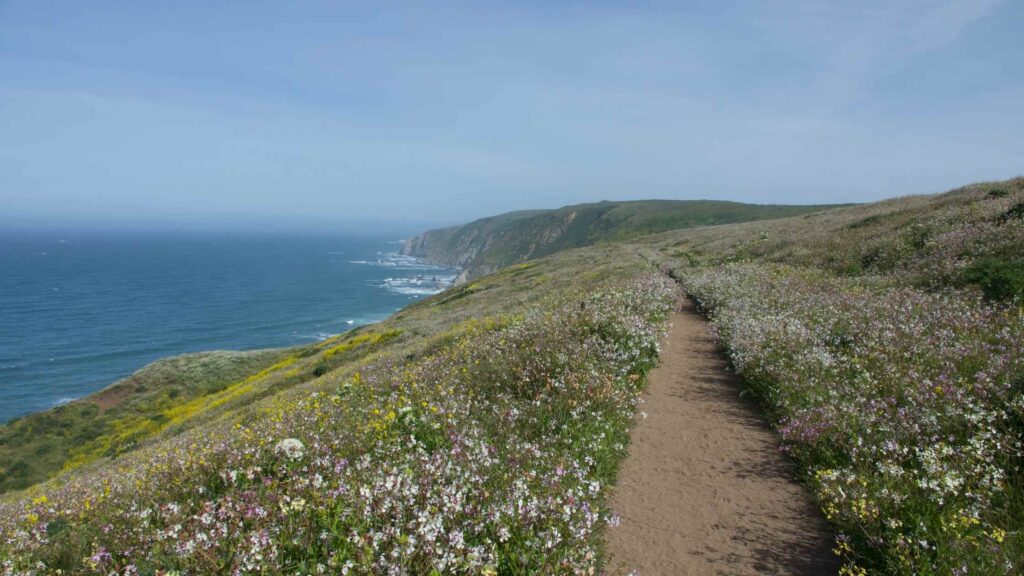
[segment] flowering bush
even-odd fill
[[[254,416],[212,424],[76,474],[44,488],[47,492],[0,503],[0,570],[4,575],[64,573],[139,574],[478,574],[595,573],[598,563],[595,535],[608,519],[602,495],[624,453],[628,426],[646,370],[654,364],[661,329],[678,296],[676,285],[663,276],[645,275],[627,282],[606,285],[589,295],[536,306],[486,322],[469,323],[415,354],[381,354],[355,369],[336,372],[265,401]]]
[[[827,273],[783,266],[749,264],[679,270],[686,288],[710,314],[715,331],[727,347],[732,364],[773,415],[787,451],[801,463],[827,517],[841,529],[836,552],[848,558],[847,572],[860,573],[866,567],[901,574],[1008,574],[1021,569],[1024,552],[1024,476],[1021,471],[1024,424],[1024,313],[1014,306],[985,303],[977,293],[945,289],[928,292],[904,286],[895,278],[836,278]]]

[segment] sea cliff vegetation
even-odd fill
[[[403,249],[407,254],[425,258],[440,264],[457,266],[463,269],[462,280],[471,279],[516,263],[549,255],[568,249],[583,247],[602,242],[620,242],[658,232],[696,227],[785,217],[818,211],[832,207],[825,205],[759,205],[722,201],[698,200],[647,200],[618,202],[608,201],[568,206],[553,210],[519,211],[481,219],[464,225],[428,231],[408,241]]]
[[[88,463],[0,502],[0,556],[5,574],[80,573],[130,574],[183,573],[245,573],[278,574],[481,573],[486,574],[593,573],[599,561],[599,530],[611,519],[602,499],[628,443],[628,429],[645,373],[656,362],[660,333],[680,294],[676,283],[617,247],[598,267],[578,255],[511,269],[411,306],[383,324],[321,344],[304,354],[287,353],[274,364],[216,392],[185,402],[166,417],[172,423],[129,452]],[[368,355],[344,359],[342,355],[373,345]],[[199,418],[191,425],[174,425],[178,417]],[[278,389],[262,398],[256,390]]]
[[[627,447],[629,425],[668,316],[684,293],[698,300],[746,390],[760,402],[803,481],[835,528],[844,574],[1013,574],[1022,570],[1024,514],[1024,179],[973,185],[947,193],[803,212],[786,218],[624,235],[503,268],[408,307],[380,324],[349,332],[317,345],[255,354],[183,358],[165,367],[174,378],[142,380],[144,389],[105,410],[113,420],[65,450],[39,477],[50,479],[0,497],[0,557],[3,574],[209,574],[478,574],[595,573],[601,567],[601,531],[615,521],[603,500]],[[17,459],[48,445],[30,442],[28,430],[47,430],[43,414],[1,428],[0,449]],[[483,234],[468,249],[480,255],[494,239]],[[165,389],[178,388],[180,400],[164,403]],[[512,254],[515,262],[538,254]]]
[[[100,438],[115,435],[115,429],[127,430],[129,422],[152,421],[155,425],[161,412],[207,394],[216,393],[238,379],[243,379],[282,358],[284,353],[280,351],[214,352],[174,357],[155,362],[129,377],[89,397],[46,411],[19,418],[0,426],[0,492],[27,487],[48,478],[68,465],[69,461],[87,452],[110,456],[119,451],[129,451],[134,441],[129,437],[118,443],[98,442]]]

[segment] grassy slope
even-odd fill
[[[976,184],[935,196],[910,197],[780,220],[671,232],[640,239],[649,258],[667,265],[706,309],[738,372],[766,409],[824,511],[840,533],[837,551],[847,562],[848,574],[1017,574],[1024,551],[1024,352],[1024,177],[1013,180]]]
[[[282,351],[232,352],[221,351],[186,355],[160,360],[95,394],[52,409],[18,418],[0,426],[0,492],[27,487],[58,472],[75,456],[90,450],[98,440],[128,422],[156,418],[162,411],[204,395],[218,392],[232,383],[282,359],[286,353]],[[137,439],[127,435],[115,446],[108,446],[102,451],[105,456],[129,449]]]
[[[66,405],[17,419],[0,427],[0,461],[11,463],[0,469],[0,492],[25,488],[59,474],[111,457],[127,453],[156,439],[170,437],[214,419],[220,415],[309,380],[339,365],[368,354],[398,334],[386,331],[381,332],[363,327],[314,345],[248,352],[223,351],[185,355],[158,361],[104,390]]]
[[[647,201],[605,202],[569,206],[553,210],[516,212],[483,219],[461,226],[425,233],[421,246],[415,242],[411,245],[411,253],[441,262],[464,266],[471,278],[511,264],[573,248],[586,246],[601,242],[617,242],[668,230],[784,217],[822,210],[830,206],[753,205],[732,202],[700,200],[695,201],[651,200]]]
[[[282,403],[349,379],[371,360],[416,358],[450,345],[484,318],[494,318],[549,299],[561,298],[614,277],[628,277],[656,265],[674,267],[682,277],[736,262],[786,263],[840,278],[865,279],[883,286],[902,285],[940,291],[961,286],[978,286],[995,298],[1004,298],[1019,289],[1023,221],[1018,213],[1024,197],[1024,180],[1019,180],[977,185],[936,197],[915,197],[776,220],[669,232],[623,242],[609,243],[558,253],[551,257],[510,268],[410,306],[383,323],[350,333],[315,347],[278,352],[210,385],[217,390],[147,415],[148,425],[130,417],[121,420],[130,424],[113,435],[98,435],[78,449],[85,465],[64,478],[32,490],[29,495],[56,489],[69,479],[101,478],[114,465],[103,457],[138,444],[146,454],[166,442],[187,442],[230,424],[265,418],[267,403]],[[656,230],[660,223],[643,223],[648,216],[632,214],[624,218],[634,229]],[[22,458],[28,450],[47,451],[24,442],[19,448]],[[591,220],[586,229],[592,229],[612,209]],[[537,212],[518,215],[522,221],[537,217]],[[139,412],[146,412],[146,400],[134,404]],[[1016,522],[1020,512],[1004,510]],[[24,495],[12,494],[12,502]]]
[[[458,571],[472,571],[474,541],[485,547],[502,573],[566,572],[595,563],[593,531],[601,521],[596,507],[621,455],[636,387],[654,352],[650,321],[662,318],[670,301],[634,300],[619,284],[655,269],[634,248],[609,244],[516,266],[412,305],[386,321],[286,357],[286,364],[258,377],[254,387],[221,404],[216,400],[239,383],[196,401],[190,418],[160,430],[130,453],[95,461],[30,490],[0,497],[0,532],[14,538],[1,545],[19,561],[35,558],[77,573],[104,559],[102,550],[118,550],[147,532],[153,521],[191,525],[208,499],[223,497],[222,510],[257,496],[272,514],[291,514],[279,501],[282,493],[320,511],[302,516],[315,526],[297,526],[281,517],[268,525],[277,549],[259,551],[269,573],[309,572],[308,559],[355,558],[361,562],[357,573],[378,573],[391,556],[347,543],[352,530],[376,530],[391,547],[391,530],[409,524],[402,511],[444,487],[440,501],[415,514],[455,514],[444,521],[445,530],[461,529],[466,549],[447,541],[421,541],[405,569],[426,575],[423,562],[447,562],[428,549],[438,547],[461,558]],[[345,483],[367,474],[388,476],[369,480],[375,494],[412,481],[419,482],[419,496],[399,510],[375,497],[364,505],[385,507],[356,524],[362,491],[325,500],[308,480],[322,476],[330,483],[338,473]],[[249,535],[245,547],[192,556],[169,555],[165,544],[131,545],[132,554],[148,557],[146,566],[190,566],[201,571],[205,561],[239,562],[248,555]],[[342,460],[308,461],[299,472],[272,448],[282,435],[295,435]],[[239,493],[223,483],[225,472],[256,464],[270,476]],[[485,474],[488,489],[460,494],[468,502],[447,510],[452,494],[482,480]],[[497,515],[518,500],[535,511],[518,518]],[[162,511],[148,521],[124,510],[140,506]],[[19,527],[44,526],[46,542],[36,542]],[[653,304],[660,309],[654,318],[631,317]],[[166,502],[180,503],[182,520],[174,521]],[[338,540],[322,551],[316,542],[327,533]],[[559,482],[550,482],[563,467],[571,474]],[[259,520],[242,520],[238,530],[249,530]],[[99,529],[113,518],[118,518],[114,532]],[[512,530],[507,537],[496,531],[498,521]],[[463,479],[448,477],[457,472],[474,475]],[[365,458],[374,463],[345,468]],[[542,553],[545,540],[554,548]],[[437,461],[436,449],[448,455]]]
[[[657,247],[661,254],[692,263],[711,265],[732,262],[770,262],[820,268],[839,275],[887,275],[921,286],[930,287],[977,285],[999,300],[1024,291],[1024,197],[1024,177],[1013,180],[973,184],[941,195],[905,197],[866,205],[846,207],[798,217],[709,228],[670,232],[645,238],[643,244]]]
[[[53,409],[18,418],[0,427],[0,493],[25,488],[68,470],[126,452],[241,409],[259,399],[309,381],[340,366],[344,366],[380,349],[403,350],[460,324],[522,305],[546,293],[561,293],[574,287],[573,278],[595,281],[611,270],[635,264],[636,255],[611,256],[622,251],[618,246],[596,251],[613,263],[589,271],[580,255],[566,255],[561,266],[551,263],[514,268],[410,306],[378,325],[356,329],[317,345],[251,352],[213,352],[187,355],[161,360],[93,395]]]

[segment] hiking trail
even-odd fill
[[[632,569],[641,576],[728,575],[835,575],[840,565],[831,550],[833,534],[803,487],[793,480],[792,466],[778,450],[778,440],[752,402],[740,397],[740,386],[692,301],[686,301],[682,310],[674,315],[670,332],[663,343],[660,364],[649,373],[649,381],[640,410],[646,413],[633,427],[629,454],[623,463],[608,503],[620,517],[620,526],[606,530],[608,561],[605,568],[610,576],[629,574]]]

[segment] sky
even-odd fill
[[[456,223],[510,210],[550,207],[605,199],[706,198],[765,203],[861,202],[908,194],[941,192],[968,183],[1024,174],[1024,2],[991,0],[844,2],[316,2],[65,2],[0,0],[0,225],[199,226],[329,226],[338,222]]]

